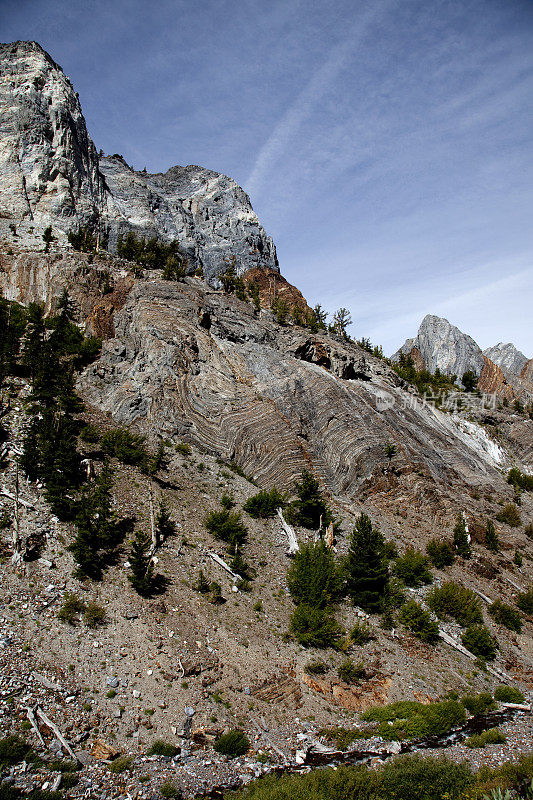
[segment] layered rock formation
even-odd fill
[[[29,244],[42,247],[42,233],[49,224],[61,244],[65,244],[65,232],[87,225],[109,238],[109,247],[113,252],[119,235],[131,231],[140,236],[153,236],[168,241],[178,238],[190,272],[201,266],[209,282],[217,284],[217,275],[233,260],[237,274],[244,274],[248,269],[260,267],[279,271],[274,243],[261,226],[247,195],[231,178],[197,166],[173,167],[166,173],[153,175],[134,171],[121,156],[99,157],[88,133],[77,95],[61,69],[35,41],[0,45],[1,80],[0,85],[0,233],[8,236],[13,229]]]
[[[515,378],[519,376],[527,361],[527,357],[522,353],[511,343],[504,344],[500,343],[483,351],[484,355],[500,368],[506,377]]]

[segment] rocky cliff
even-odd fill
[[[174,166],[167,173],[154,175],[134,171],[121,156],[99,157],[88,134],[78,97],[69,80],[48,54],[35,41],[0,45],[0,130],[2,134],[0,149],[0,235],[23,235],[26,244],[42,248],[42,232],[50,224],[61,245],[66,245],[66,232],[87,225],[108,238],[110,250],[114,250],[119,235],[131,231],[140,236],[153,236],[168,241],[178,238],[190,272],[201,266],[209,282],[216,283],[218,275],[233,258],[237,274],[243,274],[250,268],[264,267],[279,271],[274,243],[261,226],[247,195],[231,178],[197,166]]]
[[[527,361],[527,357],[522,353],[511,343],[504,344],[500,343],[483,351],[484,355],[500,368],[506,377],[515,378],[519,376]]]

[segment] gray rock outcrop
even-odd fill
[[[498,343],[498,344],[483,351],[483,354],[486,356],[500,368],[506,377],[514,378],[519,377],[522,370],[528,360],[526,356],[521,352],[511,343]]]
[[[479,376],[483,370],[485,363],[481,349],[471,337],[465,334],[447,320],[433,315],[426,315],[421,324],[416,337],[408,339],[404,344],[392,357],[392,361],[397,361],[401,352],[409,356],[414,347],[418,350],[424,362],[426,369],[433,373],[438,369],[445,375],[457,375],[459,379],[467,371],[473,371]]]
[[[121,156],[100,157],[88,134],[78,97],[68,78],[47,53],[35,41],[0,44],[0,235],[21,237],[25,245],[36,249],[43,248],[42,232],[50,224],[60,244],[66,245],[66,232],[87,225],[109,237],[109,247],[113,252],[119,235],[131,230],[138,236],[155,237],[167,241],[178,239],[191,273],[200,266],[210,283],[217,284],[217,277],[232,260],[239,275],[254,267],[265,267],[279,271],[274,242],[266,234],[252,208],[248,195],[230,177],[196,166],[174,166],[164,174],[153,175],[133,170]]]

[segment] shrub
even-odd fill
[[[221,754],[226,755],[232,758],[244,755],[248,750],[250,746],[250,742],[247,736],[240,730],[233,730],[225,734],[224,734],[217,739],[214,745],[215,751]]]
[[[82,441],[87,443],[94,444],[98,443],[100,439],[100,435],[97,429],[91,424],[87,424],[81,429],[80,433],[80,437]]]
[[[384,706],[372,708],[362,714],[361,720],[378,722],[377,734],[389,740],[415,739],[433,735],[441,735],[464,723],[466,716],[465,710],[461,703],[454,700],[445,700],[425,705],[415,701],[402,701]]]
[[[310,472],[304,471],[301,478],[301,482],[296,484],[295,489],[298,499],[290,504],[287,515],[290,522],[303,527],[311,529],[318,529],[322,520],[322,526],[326,526],[333,521],[333,515],[322,494],[320,491],[319,482]]]
[[[525,703],[525,698],[522,692],[515,687],[511,686],[502,685],[497,687],[494,693],[494,697],[497,701],[507,703]]]
[[[271,490],[262,490],[255,495],[251,497],[244,503],[243,508],[249,515],[255,518],[266,518],[273,517],[276,513],[277,509],[284,506],[286,502],[286,496],[282,493],[274,486]]]
[[[453,540],[455,549],[458,554],[459,555],[466,559],[471,558],[471,547],[464,517],[462,515],[458,515],[453,533]]]
[[[79,614],[82,614],[86,609],[86,605],[84,601],[79,598],[73,593],[67,594],[59,611],[57,617],[63,622],[73,625],[76,623]]]
[[[5,767],[14,765],[24,760],[29,761],[33,756],[33,752],[31,746],[24,741],[21,737],[15,735],[11,735],[0,740],[0,767]]]
[[[467,739],[464,744],[471,749],[483,748],[488,744],[498,744],[506,742],[506,736],[496,728],[492,728],[487,730],[480,734],[475,734]]]
[[[504,626],[510,630],[520,633],[522,629],[522,621],[519,612],[515,609],[497,599],[489,608],[489,613],[493,618],[497,622]]]
[[[229,510],[235,506],[235,503],[234,498],[226,493],[224,493],[221,498],[220,501],[221,504],[224,509]]]
[[[296,554],[288,571],[287,578],[289,590],[294,601],[298,604],[302,603],[319,608],[324,608],[338,595],[340,583],[332,550],[322,541],[315,543],[304,544]]]
[[[492,521],[488,519],[486,525],[485,541],[485,545],[487,549],[493,552],[499,552],[499,542],[494,525]]]
[[[348,659],[339,666],[338,671],[339,678],[344,682],[350,684],[356,683],[362,679],[365,675],[365,669],[362,662],[355,663]]]
[[[501,511],[496,516],[496,520],[512,527],[519,527],[521,524],[521,518],[517,507],[513,502],[505,505]]]
[[[205,594],[209,593],[209,582],[202,570],[200,568],[197,581],[193,588],[200,593]]]
[[[403,606],[399,614],[399,620],[412,634],[423,641],[430,643],[437,642],[439,635],[437,623],[432,618],[428,611],[414,600],[411,600]]]
[[[518,468],[513,468],[508,472],[507,482],[515,487],[524,491],[533,491],[533,476],[522,473]]]
[[[350,632],[350,639],[353,645],[363,646],[374,637],[370,625],[365,621],[357,621]]]
[[[488,629],[483,624],[469,626],[462,635],[462,643],[469,651],[479,658],[490,661],[496,657],[498,646],[497,641],[491,635]]]
[[[373,734],[371,730],[366,730],[362,729],[350,730],[339,726],[334,728],[324,728],[319,731],[319,735],[329,741],[334,743],[338,750],[346,750],[355,741],[362,738],[368,737],[370,738]]]
[[[102,449],[107,455],[113,456],[124,463],[141,467],[142,468],[146,467],[149,459],[148,454],[144,446],[145,437],[132,433],[127,428],[119,428],[106,432],[102,437],[101,443]]]
[[[427,557],[422,553],[412,548],[408,548],[403,555],[396,560],[392,569],[393,573],[407,586],[417,588],[423,585],[432,583],[433,577],[428,568],[429,563]]]
[[[176,756],[180,749],[170,743],[166,742],[161,739],[156,739],[150,747],[148,751],[148,755],[158,755],[170,757]]]
[[[116,774],[120,774],[131,769],[134,760],[132,756],[122,755],[116,758],[108,767],[110,771]]]
[[[176,443],[175,448],[177,452],[184,456],[190,456],[192,451],[190,445],[186,443],[178,442],[180,443]]]
[[[168,779],[163,782],[159,788],[160,793],[163,798],[181,798],[182,794],[181,790],[177,783],[171,779]]]
[[[342,629],[333,617],[331,610],[313,607],[306,604],[300,604],[292,614],[290,622],[290,630],[298,642],[305,647],[327,648],[336,646],[342,634]]]
[[[441,618],[451,618],[457,621],[460,625],[464,626],[483,622],[481,602],[474,592],[456,583],[449,581],[444,583],[439,587],[434,587],[428,595],[427,600],[429,607]]]
[[[95,602],[89,602],[86,607],[83,613],[83,617],[85,622],[89,628],[94,629],[106,623],[106,610]]]
[[[308,661],[304,667],[304,672],[308,675],[323,674],[327,674],[328,668],[324,661],[317,659],[313,659]]]
[[[465,695],[461,700],[461,702],[471,715],[475,715],[484,713],[493,709],[495,706],[493,698],[491,694],[487,692],[482,692],[476,695]]]
[[[452,565],[455,559],[454,551],[450,542],[433,539],[426,544],[426,551],[433,566],[439,569]]]
[[[232,550],[245,542],[248,532],[242,521],[240,512],[231,511],[226,508],[221,511],[213,511],[207,514],[204,520],[204,524],[208,532],[216,538],[226,542]]]
[[[516,605],[527,615],[533,615],[533,586],[531,586],[524,592],[518,594],[516,601]]]

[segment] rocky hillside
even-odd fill
[[[190,273],[201,266],[209,281],[216,283],[217,276],[233,258],[239,275],[254,267],[265,267],[278,271],[275,246],[258,221],[247,195],[231,178],[197,166],[174,166],[167,173],[154,175],[134,171],[121,156],[100,157],[88,134],[78,97],[68,78],[47,53],[35,41],[0,45],[0,232],[7,236],[14,230],[33,246],[42,246],[42,232],[51,224],[55,236],[65,245],[65,233],[89,225],[114,250],[119,235],[131,230],[138,236],[155,237],[167,241],[178,239]]]

